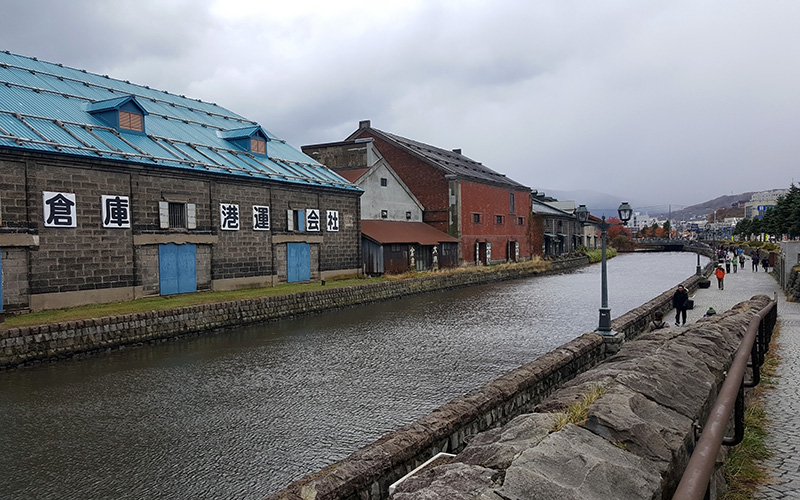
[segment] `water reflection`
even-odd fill
[[[0,489],[6,498],[260,498],[308,472],[319,469],[396,428],[589,330],[596,328],[600,298],[599,265],[559,275],[513,281],[415,297],[119,351],[103,355],[0,374]],[[615,317],[648,300],[692,274],[697,261],[693,253],[623,255],[609,261],[609,302]]]

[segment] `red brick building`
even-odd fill
[[[531,189],[463,155],[460,150],[447,150],[405,138],[373,128],[369,120],[359,122],[359,128],[343,142],[304,146],[303,151],[330,168],[346,166],[349,144],[358,139],[371,138],[380,153],[424,207],[423,222],[460,240],[459,262],[471,264],[480,263],[484,264],[531,259],[532,254],[531,233]]]

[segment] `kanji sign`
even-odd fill
[[[308,209],[306,217],[306,231],[320,231],[320,209]]]
[[[253,222],[253,230],[270,230],[270,211],[269,206],[258,206],[254,205],[252,208]]]
[[[238,205],[234,204],[226,204],[222,203],[220,206],[220,224],[222,230],[239,230],[240,226],[240,214]]]
[[[125,196],[111,195],[101,195],[103,227],[110,228],[131,228],[130,213],[130,206],[129,197]]]
[[[64,193],[43,191],[44,223],[45,227],[77,227],[76,218],[76,197],[74,193]]]
[[[330,211],[330,210],[326,212],[326,223],[327,231],[335,232],[339,230],[339,211]]]

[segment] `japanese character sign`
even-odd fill
[[[220,203],[220,224],[222,230],[239,230],[240,226],[240,214],[238,205],[234,204],[228,204]]]
[[[253,222],[253,230],[261,230],[265,231],[270,230],[270,211],[269,206],[257,206],[255,204],[252,208]]]
[[[77,227],[76,218],[76,197],[74,193],[64,193],[43,191],[44,223],[45,227]]]
[[[320,231],[320,209],[307,209],[306,223],[306,227],[307,231]]]
[[[130,206],[129,197],[125,196],[105,195],[101,196],[102,211],[103,227],[108,228],[131,228],[130,215]]]
[[[335,232],[339,230],[339,211],[330,211],[330,210],[326,212],[326,216],[327,224],[326,222],[327,231]]]

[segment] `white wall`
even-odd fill
[[[361,198],[361,220],[381,220],[422,222],[422,207],[390,168],[386,164],[382,158],[378,163],[359,179],[357,185],[365,191]],[[381,178],[386,179],[386,186],[381,186]],[[387,218],[381,217],[384,209],[387,213]],[[407,212],[411,212],[411,218],[407,219]]]

